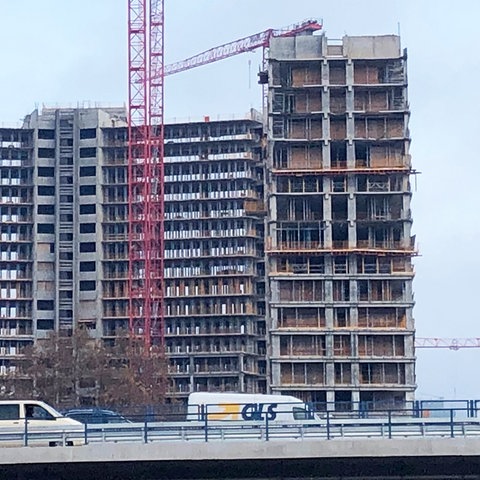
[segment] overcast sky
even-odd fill
[[[421,174],[411,181],[415,189],[413,206],[414,228],[421,257],[416,258],[415,316],[418,337],[480,337],[477,297],[480,266],[479,248],[480,226],[478,221],[480,169],[475,137],[480,134],[478,109],[480,68],[478,50],[478,20],[480,16],[480,2],[436,0],[340,0],[325,2],[309,0],[166,0],[166,60],[168,64],[207,49],[270,28],[279,28],[311,17],[322,18],[328,38],[340,38],[344,35],[401,33],[403,47],[408,49],[409,88],[413,165]],[[0,0],[0,124],[18,122],[28,113],[44,104],[74,105],[84,102],[123,105],[127,96],[127,53],[126,0]],[[261,57],[259,53],[243,55],[168,78],[166,85],[166,119],[245,113],[251,107],[260,107],[261,94],[255,79]],[[456,351],[440,350],[419,350],[417,368],[418,397],[480,398],[478,371],[480,349]]]

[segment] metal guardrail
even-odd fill
[[[442,417],[448,417],[450,409],[455,410],[455,418],[475,418],[480,417],[480,400],[418,400],[398,403],[365,401],[309,402],[305,404],[309,412],[325,417],[328,411],[331,418],[386,418],[389,414],[393,417],[397,416],[419,418]],[[198,419],[198,415],[191,416],[187,411],[196,411],[201,412],[203,407],[208,408],[209,413],[216,410],[215,404],[203,406],[199,405],[190,410],[186,405],[176,404],[170,405],[157,405],[144,407],[116,408],[112,409],[119,412],[125,417],[135,422],[152,421],[181,421]],[[289,405],[284,402],[278,405]]]
[[[395,415],[391,410],[376,418],[356,418],[328,412],[320,419],[286,422],[270,421],[267,416],[263,421],[211,421],[206,415],[203,421],[162,422],[152,421],[112,424],[87,424],[82,427],[30,427],[28,421],[16,428],[0,427],[0,447],[17,446],[77,446],[95,443],[115,442],[146,443],[169,441],[190,441],[207,442],[241,440],[255,441],[298,440],[321,439],[319,440],[385,438],[383,439],[402,438],[443,437],[450,438],[480,436],[480,419],[469,418],[465,409],[452,409],[438,409],[443,416],[428,418],[419,418]]]

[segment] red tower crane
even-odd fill
[[[271,29],[216,47],[184,60],[167,66],[164,65],[164,0],[128,0],[128,66],[129,70],[128,113],[128,143],[129,269],[128,273],[129,295],[129,326],[131,334],[143,338],[148,349],[152,344],[163,344],[164,340],[164,126],[164,77],[263,47],[265,70],[266,54],[271,38],[291,36],[304,32],[321,30],[322,26],[316,19],[309,19],[282,29]],[[415,348],[447,348],[453,350],[464,348],[480,348],[480,338],[428,338],[416,337]]]
[[[164,340],[163,328],[164,322],[164,275],[163,270],[164,248],[164,167],[163,163],[164,131],[164,19],[163,0],[129,0],[128,11],[128,66],[129,72],[128,113],[128,181],[129,263],[128,278],[129,300],[129,328],[132,335],[142,337],[147,348],[154,344],[162,344]]]

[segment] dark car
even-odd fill
[[[98,408],[79,408],[65,411],[64,416],[71,418],[86,424],[107,424],[130,423],[130,421],[118,413],[111,410]]]

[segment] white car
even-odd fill
[[[79,443],[84,428],[83,424],[71,418],[65,417],[52,407],[43,402],[34,400],[2,400],[0,404],[0,446],[15,445],[73,445]]]

